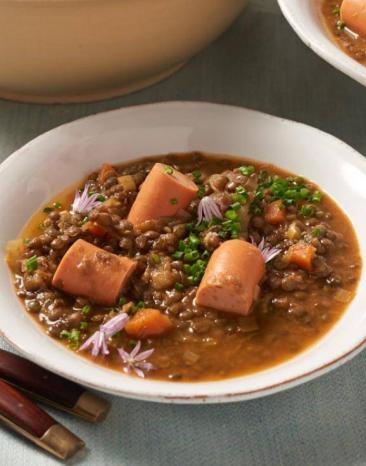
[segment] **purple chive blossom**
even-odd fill
[[[83,191],[81,192],[78,190],[76,193],[75,198],[72,205],[72,211],[83,214],[88,214],[92,210],[100,205],[103,202],[98,201],[99,193],[94,193],[89,195],[90,186],[88,182],[84,187]]]
[[[251,237],[251,243],[256,246],[257,246],[261,253],[265,262],[266,263],[267,263],[276,257],[281,253],[281,249],[274,247],[273,248],[269,247],[265,247],[265,242],[263,237],[258,246],[253,237]]]
[[[215,217],[220,219],[224,219],[217,204],[210,196],[205,196],[200,200],[198,208],[198,221],[197,223],[199,224],[204,220],[209,222],[210,221]]]
[[[130,317],[125,313],[121,313],[116,316],[100,326],[99,330],[97,331],[90,337],[80,346],[79,351],[82,351],[92,346],[91,352],[92,356],[97,357],[101,352],[103,356],[109,355],[107,340],[117,333],[123,329]]]
[[[122,360],[125,365],[123,370],[127,373],[131,373],[132,369],[139,377],[145,378],[145,375],[144,371],[149,371],[155,368],[153,364],[144,361],[151,356],[155,349],[150,349],[139,353],[141,346],[141,341],[138,341],[136,345],[130,353],[126,352],[123,348],[118,349],[119,354]]]

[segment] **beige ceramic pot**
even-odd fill
[[[24,101],[42,102],[46,103],[88,101],[107,98],[137,90],[167,77],[227,28],[244,7],[246,0],[0,0],[0,97]]]

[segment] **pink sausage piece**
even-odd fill
[[[196,295],[196,303],[201,306],[209,307],[217,310],[244,315],[249,314],[259,284],[265,272],[265,264],[261,253],[257,247],[243,240],[230,240],[224,242],[215,250],[210,259],[207,268]]]
[[[161,163],[156,163],[153,167],[143,183],[127,218],[134,226],[147,220],[156,219],[163,217],[175,216],[180,209],[185,209],[196,196],[198,191],[198,187],[190,178],[169,166]]]
[[[121,292],[138,264],[129,258],[115,255],[97,247],[83,240],[79,239],[71,246],[62,259],[56,270],[52,282],[53,286],[71,295],[84,297],[98,304],[109,306],[116,304]]]
[[[341,19],[346,25],[350,29],[354,32],[366,38],[366,0],[343,0],[341,7]]]

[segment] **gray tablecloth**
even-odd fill
[[[335,466],[366,465],[366,355],[365,351],[345,366],[317,380],[288,391],[262,399],[228,405],[204,406],[173,406],[133,401],[111,397],[113,408],[107,421],[99,425],[92,425],[52,411],[64,424],[85,439],[89,449],[77,464],[119,466],[236,466],[240,465]],[[203,100],[245,106],[307,123],[334,134],[366,155],[366,90],[322,61],[300,42],[281,15],[275,0],[252,0],[249,8],[227,33],[169,80],[134,95],[100,103],[51,107],[19,104],[0,101],[0,159],[5,159],[10,153],[35,136],[62,123],[96,112],[141,103],[171,100]],[[57,464],[55,460],[6,430],[0,429],[0,465],[5,466],[41,466]]]

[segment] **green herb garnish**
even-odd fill
[[[303,205],[300,209],[300,213],[303,217],[308,218],[306,217],[311,217],[314,213],[315,211],[314,206],[307,204],[305,205]]]
[[[80,323],[80,329],[82,330],[86,330],[88,327],[88,322],[83,321],[81,322]]]
[[[139,301],[136,306],[138,309],[142,309],[146,307],[146,305],[143,301]]]
[[[239,169],[240,173],[245,176],[249,176],[255,173],[255,167],[251,166],[240,166]]]
[[[52,207],[45,207],[43,210],[44,213],[48,214],[54,210]]]
[[[121,296],[119,299],[118,304],[120,306],[122,306],[126,304],[127,303],[127,299],[125,297]]]
[[[90,313],[91,309],[90,305],[84,305],[82,309],[83,310],[81,310],[84,315],[88,315]]]
[[[32,272],[36,270],[38,267],[38,257],[35,255],[33,255],[33,256],[26,260],[25,264],[28,272]]]
[[[312,232],[312,235],[315,237],[320,237],[322,232],[323,231],[319,228],[314,228]]]
[[[315,191],[312,196],[311,199],[314,202],[320,202],[322,198],[322,193],[319,191]]]
[[[56,209],[60,209],[62,208],[62,204],[61,203],[57,201],[58,202],[54,202],[53,205],[53,207]]]
[[[174,171],[173,167],[172,167],[169,165],[165,165],[164,170],[165,173],[171,175],[175,172]]]
[[[96,200],[100,202],[105,202],[106,198],[105,196],[100,194],[97,198]]]
[[[192,175],[194,179],[194,180],[197,184],[200,183],[201,173],[199,170],[194,170],[192,173]]]
[[[178,201],[176,198],[172,198],[171,200],[170,198],[170,204],[175,205],[179,202]]]
[[[179,291],[183,291],[185,287],[184,286],[182,283],[176,282],[175,285],[175,289]]]
[[[204,185],[200,185],[198,191],[198,193],[197,194],[199,198],[203,198],[205,196],[206,190],[205,192],[205,187]]]
[[[158,264],[157,265],[161,263],[161,257],[157,254],[153,254],[152,253],[151,258],[154,264]]]

